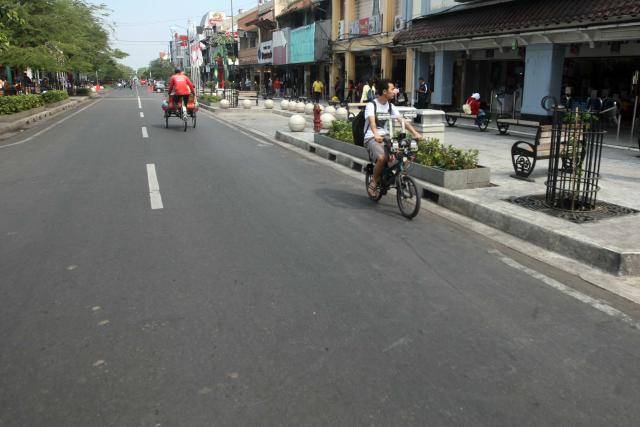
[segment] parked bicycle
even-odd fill
[[[419,190],[413,178],[408,175],[409,170],[418,150],[417,142],[408,138],[403,121],[401,131],[395,138],[390,114],[377,113],[378,120],[389,120],[389,134],[383,142],[388,161],[383,170],[375,197],[369,194],[370,199],[376,202],[391,189],[396,189],[397,204],[402,215],[410,220],[419,213],[421,201]],[[370,162],[365,168],[365,188],[368,188],[373,176],[374,164]],[[403,113],[404,119],[413,119],[418,116],[415,112]]]

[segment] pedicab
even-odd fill
[[[173,116],[183,120],[184,129],[185,133],[190,119],[194,129],[196,127],[197,113],[199,110],[198,103],[193,93],[189,97],[186,108],[186,114],[183,113],[182,104],[182,99],[180,98],[176,107],[174,104],[172,95],[168,95],[166,100],[162,103],[162,108],[164,112],[165,126],[167,129],[169,126],[169,117]]]

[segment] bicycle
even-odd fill
[[[168,95],[167,100],[163,104],[165,124],[165,128],[169,128],[169,117],[173,116],[177,117],[183,121],[183,132],[187,130],[189,119],[191,119],[192,128],[195,128],[197,121],[197,112],[199,109],[194,95],[191,94],[186,106],[182,105],[182,100],[180,100],[174,108],[169,108],[172,102],[172,95]]]
[[[373,176],[374,165],[371,161],[365,168],[365,186],[368,196],[372,201],[377,202],[392,188],[396,189],[396,199],[401,214],[408,219],[412,219],[419,213],[421,202],[421,196],[414,180],[407,172],[415,159],[415,155],[418,150],[418,143],[407,136],[403,121],[402,130],[397,137],[385,136],[384,140],[385,154],[388,160],[383,169],[375,196],[369,194],[369,186]],[[378,120],[390,120],[390,115],[385,113],[377,113]],[[402,116],[408,120],[417,117],[417,113],[406,113]],[[388,133],[393,136],[393,128],[391,120]],[[375,143],[373,140],[368,143]]]

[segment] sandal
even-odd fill
[[[379,189],[378,185],[371,181],[367,189],[368,195],[373,198],[375,198],[377,197],[379,193]]]

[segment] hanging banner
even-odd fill
[[[288,58],[288,40],[290,31],[289,28],[278,31],[274,31],[272,38],[273,64],[280,65],[287,64]]]

